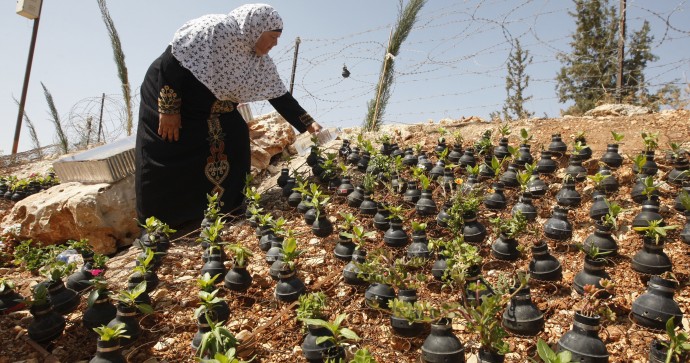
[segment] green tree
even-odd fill
[[[651,45],[654,37],[650,35],[650,27],[648,22],[644,21],[642,28],[633,34],[627,47],[627,55],[623,65],[623,84],[622,97],[626,102],[647,105],[651,102],[645,79],[644,72],[648,62],[656,61],[658,57],[651,53]]]
[[[505,120],[518,119],[523,119],[531,117],[535,114],[526,110],[524,104],[532,98],[532,96],[525,97],[523,94],[524,90],[528,87],[530,78],[525,72],[526,66],[532,62],[532,58],[529,54],[529,50],[523,50],[520,43],[519,39],[515,39],[512,50],[509,57],[507,67],[508,74],[506,78],[506,90],[507,96],[503,108],[503,115]]]
[[[617,22],[616,9],[608,4],[608,0],[574,0],[576,11],[568,13],[576,19],[576,30],[572,37],[571,46],[573,51],[569,54],[558,54],[557,58],[564,64],[557,76],[557,84],[556,88],[560,102],[575,101],[574,105],[569,108],[565,113],[580,114],[596,106],[597,101],[614,92],[616,82],[617,36],[618,26]]]
[[[616,89],[616,76],[619,65],[617,61],[619,32],[619,18],[615,7],[611,6],[608,0],[574,0],[576,11],[568,13],[576,19],[576,30],[572,37],[571,54],[558,54],[558,59],[564,64],[557,76],[557,91],[560,102],[574,101],[574,105],[564,112],[570,114],[581,114],[595,107],[598,102],[608,102],[613,101]],[[649,95],[644,75],[644,71],[648,63],[659,59],[651,51],[652,38],[649,24],[646,20],[640,29],[630,36],[623,62],[623,77],[621,99],[625,102],[658,108],[660,95]]]
[[[391,93],[391,88],[394,81],[394,58],[398,55],[401,46],[411,31],[419,12],[427,0],[410,0],[403,10],[402,6],[404,1],[400,0],[400,9],[397,21],[388,46],[386,52],[382,65],[381,73],[376,90],[376,97],[368,102],[366,119],[363,124],[363,128],[368,131],[377,130],[379,126]]]

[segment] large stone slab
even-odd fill
[[[649,108],[645,107],[627,104],[604,104],[597,107],[586,112],[584,116],[628,116],[641,115],[648,114],[652,112]]]
[[[131,175],[115,183],[85,184],[77,182],[67,182],[30,196],[16,203],[11,211],[2,221],[3,226],[13,228],[20,239],[32,239],[47,244],[59,244],[71,239],[87,238],[96,252],[106,254],[114,253],[118,247],[128,245],[139,235],[139,229],[136,222],[134,182],[134,176]]]
[[[276,111],[275,112],[259,116],[248,122],[252,153],[251,161],[253,173],[266,169],[268,166],[272,157],[281,152],[290,145],[294,143],[296,139],[296,134],[294,128],[281,116]]]

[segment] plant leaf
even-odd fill
[[[541,339],[540,338],[537,344],[537,350],[538,354],[543,361],[546,362],[554,362],[558,358],[557,357],[553,350],[549,347],[547,343]]]
[[[340,332],[341,335],[347,339],[353,340],[356,341],[360,339],[360,337],[353,331],[347,328],[342,328]]]

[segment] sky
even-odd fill
[[[394,62],[396,77],[390,101],[383,115],[384,123],[415,123],[473,116],[488,119],[491,112],[500,110],[506,97],[505,85],[506,65],[513,39],[518,39],[533,58],[526,70],[531,79],[524,95],[533,97],[525,106],[538,117],[557,117],[568,105],[558,101],[554,79],[561,66],[555,55],[570,52],[570,36],[575,28],[574,18],[567,13],[575,8],[570,0],[428,0]],[[292,95],[324,127],[348,127],[361,125],[367,110],[367,103],[376,97],[376,85],[389,36],[398,14],[399,0],[276,0],[270,2],[283,17],[284,29],[278,45],[270,53],[289,89],[297,36],[300,40]],[[41,146],[56,142],[55,131],[41,82],[51,94],[61,120],[71,140],[78,140],[88,116],[98,120],[102,94],[106,94],[103,124],[109,142],[127,135],[122,127],[123,109],[122,92],[109,37],[95,0],[44,0],[27,97],[26,113],[35,126]],[[187,21],[208,13],[226,13],[245,2],[209,0],[109,0],[107,5],[122,44],[132,90],[135,95],[135,123],[138,106],[138,89],[151,62],[162,53],[177,29]],[[670,81],[683,88],[690,74],[690,11],[688,0],[627,0],[628,35],[640,28],[643,19],[650,22],[654,39],[652,51],[660,59],[648,65],[646,76],[652,92]],[[11,153],[18,108],[14,100],[21,96],[33,22],[16,14],[14,1],[4,1],[0,11],[0,48],[4,53],[0,60],[0,156]],[[32,149],[33,144],[25,122],[21,131],[19,152]],[[251,103],[254,116],[274,111],[267,102]],[[352,74],[347,79],[341,76],[344,64]],[[609,0],[613,6],[620,1]]]

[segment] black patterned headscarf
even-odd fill
[[[266,100],[281,96],[287,92],[274,63],[268,55],[257,56],[255,52],[255,44],[263,32],[283,29],[282,17],[268,4],[248,4],[235,9],[227,15],[217,14],[208,15],[189,21],[177,31],[171,44],[174,57],[214,94],[218,100],[230,100],[236,102],[246,102]]]

